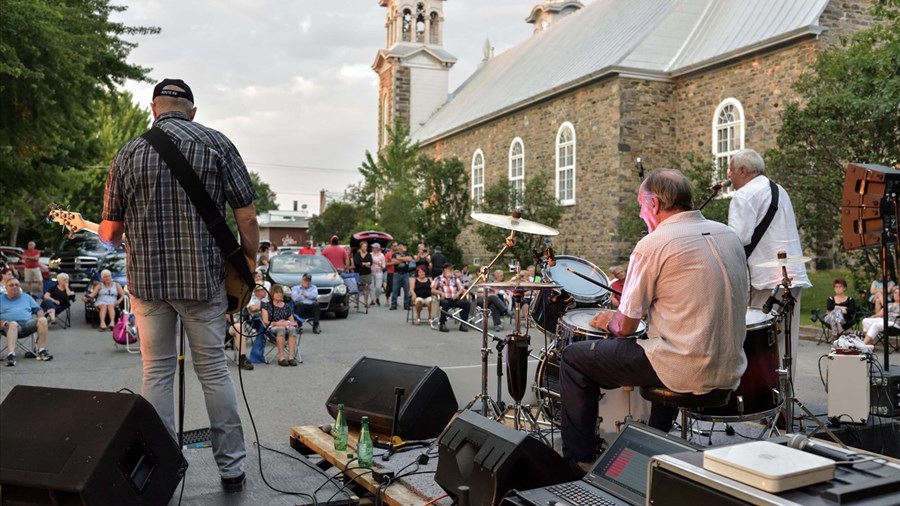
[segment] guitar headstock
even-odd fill
[[[62,226],[71,234],[73,234],[81,230],[86,228],[86,222],[80,213],[74,212],[52,205],[47,218],[48,222],[54,222]]]

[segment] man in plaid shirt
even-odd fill
[[[467,322],[471,306],[468,301],[460,299],[461,295],[465,292],[465,286],[453,275],[454,267],[451,263],[444,266],[443,273],[432,281],[432,293],[440,296],[440,305],[441,309],[439,330],[442,332],[449,332],[446,323],[448,311],[452,308],[456,307],[461,309],[460,319]],[[467,332],[468,330],[464,323],[461,323],[459,329],[462,332]]]
[[[176,344],[177,322],[180,318],[189,342],[194,369],[202,385],[210,423],[213,454],[219,469],[223,488],[228,492],[241,492],[244,480],[245,445],[234,385],[227,367],[224,344],[227,328],[226,319],[225,262],[221,251],[190,199],[159,154],[144,138],[139,137],[126,144],[117,155],[109,171],[99,236],[107,245],[118,245],[127,232],[127,270],[132,307],[140,337],[143,366],[142,395],[153,405],[174,438],[175,434],[173,385],[177,362]],[[259,233],[253,201],[257,196],[245,165],[231,141],[221,133],[193,121],[196,111],[192,90],[183,80],[166,79],[155,86],[151,107],[155,120],[154,125],[166,133],[189,162],[220,212],[224,213],[226,200],[231,206],[238,225],[242,252],[252,259],[258,247]]]

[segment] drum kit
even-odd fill
[[[511,231],[502,249],[489,264],[480,268],[476,279],[464,295],[476,287],[507,291],[513,294],[515,323],[512,333],[502,338],[493,338],[497,343],[497,377],[507,374],[507,388],[515,403],[504,408],[488,395],[488,312],[487,296],[482,297],[482,389],[464,409],[470,409],[480,402],[481,414],[499,421],[511,418],[515,430],[525,430],[546,442],[541,426],[555,428],[560,426],[560,359],[563,349],[572,343],[607,338],[607,333],[589,325],[598,313],[610,310],[611,294],[622,295],[609,286],[609,279],[599,267],[580,257],[548,254],[539,258],[541,279],[533,281],[516,278],[509,281],[487,282],[489,270],[515,242],[515,232],[547,236],[558,236],[558,230],[522,218],[518,213],[508,216],[473,212],[472,217],[477,221]],[[809,262],[809,257],[789,257],[779,253],[779,258],[758,265],[762,267],[781,267],[784,274],[780,301],[774,301],[780,308],[771,314],[758,308],[747,308],[744,350],[749,364],[728,406],[691,413],[694,419],[726,423],[766,419],[771,420],[762,434],[772,434],[777,413],[782,412],[786,420],[793,420],[792,405],[796,404],[812,416],[793,395],[791,383],[790,319],[794,304],[785,267],[792,264]],[[603,391],[600,401],[602,418],[597,421],[598,436],[613,436],[628,421],[649,416],[650,404],[630,389]],[[531,385],[539,404],[534,407],[521,404],[528,385],[528,359],[538,359],[538,365]],[[544,334],[544,345],[538,356],[531,353],[528,329],[532,326]],[[787,335],[785,353],[779,368],[778,345],[778,325],[785,321]],[[646,321],[642,321],[632,338],[645,339],[648,329]]]

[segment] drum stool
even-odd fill
[[[732,391],[719,389],[713,390],[705,394],[677,393],[663,387],[640,387],[640,395],[648,401],[668,407],[677,407],[681,415],[681,438],[687,440],[687,431],[689,412],[695,408],[711,408],[724,406],[729,402]]]

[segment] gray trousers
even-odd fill
[[[232,478],[243,474],[246,453],[242,426],[238,410],[235,388],[227,364],[224,347],[227,325],[224,315],[227,306],[224,287],[212,299],[205,301],[176,300],[144,301],[132,295],[131,304],[136,320],[143,362],[142,395],[153,405],[172,436],[176,437],[175,419],[174,382],[177,366],[178,329],[177,322],[180,317],[185,330],[194,370],[202,386],[209,421],[213,454],[222,478]]]

